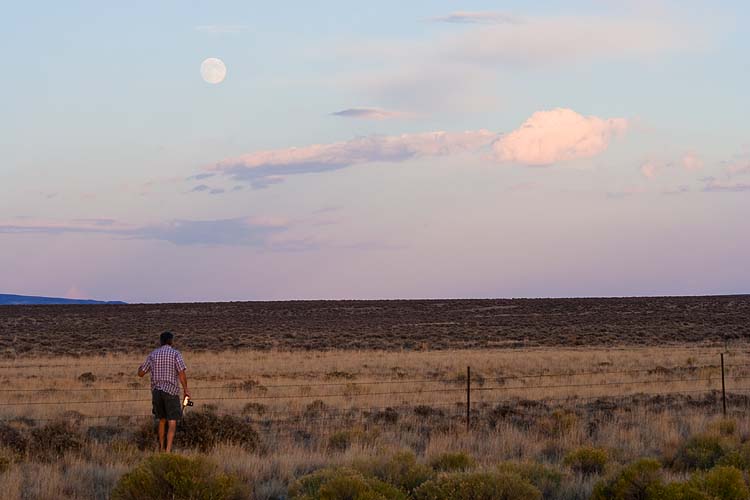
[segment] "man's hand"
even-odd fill
[[[143,377],[145,376],[147,372],[143,370],[143,369],[139,367],[138,371],[138,375],[139,377]]]

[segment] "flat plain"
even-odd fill
[[[258,500],[305,499],[392,498],[457,500],[466,496],[435,496],[434,492],[459,480],[463,487],[516,488],[518,492],[479,498],[574,500],[616,498],[612,490],[623,477],[647,467],[649,482],[626,498],[683,498],[659,495],[676,489],[698,495],[684,498],[726,498],[709,489],[712,483],[734,480],[742,495],[750,465],[750,347],[750,296],[636,299],[372,301],[95,306],[28,306],[0,308],[3,356],[0,360],[0,490],[7,499],[66,499],[111,498],[123,476],[155,456],[148,380],[135,377],[135,371],[161,330],[175,330],[177,347],[184,352],[196,407],[188,409],[175,441],[178,456],[205,460],[237,480],[242,492],[230,497]],[[343,485],[360,490],[361,496],[336,496],[331,489]],[[164,492],[149,496],[139,490],[131,498],[163,498]],[[396,488],[381,496],[373,488]],[[321,489],[299,493],[313,483]]]
[[[154,339],[161,330],[173,330],[183,347],[195,351],[221,351],[229,349],[278,350],[317,350],[338,349],[413,350],[466,349],[558,346],[650,346],[688,343],[701,344],[750,339],[750,295],[734,296],[580,299],[541,299],[241,302],[227,303],[115,305],[17,306],[0,306],[0,357],[9,358],[40,355],[144,352],[154,344]]]

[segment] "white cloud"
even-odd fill
[[[709,192],[745,192],[750,191],[750,184],[746,183],[727,181],[719,180],[712,178],[708,178],[704,187],[704,191]]]
[[[511,14],[507,13],[492,11],[457,11],[447,15],[432,17],[430,20],[434,22],[439,22],[461,24],[516,24],[521,22],[521,19]]]
[[[565,65],[575,62],[585,62],[600,59],[642,58],[664,53],[684,50],[700,43],[701,38],[693,27],[680,24],[674,20],[662,20],[642,18],[579,17],[551,17],[530,19],[526,22],[509,26],[495,26],[483,27],[445,37],[434,46],[439,58],[486,65],[508,64],[517,65],[533,65],[544,64]]]
[[[160,223],[140,226],[112,221],[103,222],[94,219],[89,220],[64,221],[18,218],[0,222],[0,234],[64,234],[68,233],[91,234],[105,234],[130,239],[167,241],[177,245],[208,245],[253,246],[276,249],[274,237],[290,228],[290,224],[287,219],[257,216],[228,219],[210,220],[173,220]]]
[[[695,51],[707,46],[711,29],[708,24],[698,25],[675,14],[654,15],[566,16],[525,17],[521,23],[498,22],[498,13],[459,12],[434,19],[439,21],[469,23],[463,30],[434,29],[432,36],[397,39],[366,39],[335,48],[332,52],[341,64],[352,63],[349,74],[335,74],[335,83],[361,93],[361,98],[385,106],[428,112],[438,110],[486,110],[489,102],[498,105],[498,85],[502,85],[503,69],[556,67],[568,72],[576,70],[572,66],[600,62],[652,61],[669,54]],[[377,68],[368,73],[363,72],[363,63],[369,68]]]
[[[493,146],[494,152],[500,161],[539,166],[548,165],[560,162],[593,157],[601,153],[607,149],[612,138],[625,131],[628,126],[628,120],[621,118],[604,119],[594,116],[583,116],[572,110],[559,108],[549,111],[540,111],[535,113],[515,131],[500,138]]]
[[[376,120],[382,120],[396,118],[400,118],[408,115],[407,113],[374,108],[350,108],[330,113],[334,116],[349,118]]]
[[[246,30],[246,27],[239,25],[201,25],[195,27],[196,31],[204,33],[213,34],[235,34],[240,33]]]

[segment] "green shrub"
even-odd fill
[[[718,460],[717,465],[727,466],[731,466],[741,470],[746,470],[750,469],[750,442],[746,442],[737,448],[728,452]]]
[[[654,489],[645,500],[717,500],[717,499],[709,497],[704,493],[685,483],[672,483]]]
[[[241,418],[229,415],[219,416],[210,411],[191,412],[183,418],[182,425],[175,436],[175,442],[181,446],[198,449],[203,452],[209,451],[219,443],[228,443],[241,446],[250,451],[256,450],[259,445],[259,437],[252,425]]]
[[[77,427],[66,421],[55,421],[47,424],[42,427],[31,429],[31,436],[30,449],[32,456],[43,461],[54,461],[62,457],[65,453],[72,452],[79,452],[83,447],[84,443],[84,439]]]
[[[582,447],[567,454],[564,459],[564,464],[569,467],[575,472],[585,475],[600,474],[604,471],[609,459],[607,451],[601,448],[589,447]]]
[[[328,440],[328,448],[335,451],[344,451],[350,447],[353,439],[353,435],[352,431],[338,431],[331,434]]]
[[[688,483],[698,491],[706,494],[708,498],[719,500],[745,500],[750,498],[750,494],[741,471],[733,467],[720,466],[714,468],[707,472],[695,473]]]
[[[250,497],[248,492],[244,491],[237,477],[218,472],[215,465],[200,457],[188,458],[170,454],[158,454],[147,459],[133,470],[122,476],[112,492],[111,500],[159,500],[163,499],[180,500],[237,500]]]
[[[611,477],[596,483],[590,500],[645,500],[658,497],[653,496],[663,490],[661,465],[658,461],[649,459],[641,459],[627,466]]]
[[[701,434],[692,437],[682,444],[678,450],[674,460],[673,467],[678,470],[685,471],[699,469],[706,470],[713,467],[731,450],[732,446],[731,442],[726,438],[717,435],[709,434]]]
[[[578,418],[576,414],[571,412],[558,409],[540,419],[537,423],[537,427],[541,433],[549,437],[559,437],[570,432],[578,423]]]
[[[302,477],[290,486],[288,497],[292,500],[406,500],[407,496],[395,487],[373,477],[368,477],[353,469],[323,469]]]
[[[355,462],[352,467],[366,475],[373,476],[379,479],[395,486],[405,492],[410,493],[418,487],[435,476],[434,471],[428,466],[417,463],[416,458],[413,453],[408,451],[398,453],[389,458],[380,458]]]
[[[414,492],[414,499],[420,500],[541,500],[542,496],[540,491],[530,483],[518,475],[510,473],[458,473],[444,475],[425,483]]]
[[[731,436],[735,435],[737,428],[737,424],[735,420],[727,418],[716,421],[709,425],[709,429],[723,436]]]
[[[499,473],[512,474],[517,474],[540,490],[544,498],[551,498],[561,490],[563,479],[563,473],[538,463],[529,462],[523,463],[505,462],[498,465],[497,469]]]
[[[7,452],[4,450],[0,450],[0,475],[10,469],[13,463],[13,456],[12,452]]]
[[[474,458],[465,453],[460,452],[458,453],[444,453],[433,458],[430,462],[430,467],[439,472],[461,472],[476,468],[476,462]]]

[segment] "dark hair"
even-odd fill
[[[171,345],[174,337],[173,333],[168,331],[164,331],[160,336],[160,342],[162,346],[165,345]]]

